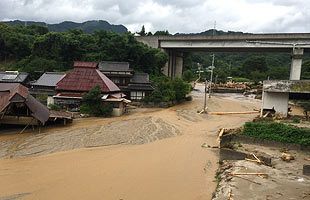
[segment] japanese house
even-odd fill
[[[138,101],[142,100],[145,96],[149,95],[154,89],[151,84],[149,80],[149,75],[146,73],[135,73],[132,79],[131,80],[130,84],[128,84],[127,91],[129,91],[130,95],[130,99],[134,101]]]
[[[121,90],[126,89],[128,84],[129,84],[134,72],[131,68],[130,70],[129,63],[127,62],[117,62],[107,61],[103,61],[99,63],[99,70],[104,74],[118,86]]]
[[[117,116],[121,115],[125,110],[126,104],[130,102],[124,98],[126,94],[123,94],[118,86],[114,83],[98,69],[98,63],[94,62],[85,62],[76,61],[74,64],[74,69],[66,74],[56,85],[56,91],[57,93],[54,97],[55,104],[61,105],[61,106],[71,110],[78,110],[82,100],[83,95],[88,92],[93,88],[98,85],[100,88],[103,95],[102,100],[108,103],[113,102],[113,111],[112,115]]]
[[[65,73],[61,72],[45,72],[37,81],[30,83],[30,92],[31,94],[39,99],[46,99],[44,103],[47,105],[52,104],[54,104],[54,100],[53,97],[56,93],[56,85],[65,75]]]
[[[5,72],[0,72],[0,83],[20,83],[26,86],[30,80],[29,78],[29,74],[25,72],[11,71],[3,71]]]
[[[107,61],[103,61],[99,63],[99,70],[103,73],[114,82],[129,99],[135,101],[139,101],[152,92],[154,89],[151,85],[150,81],[149,80],[149,74],[145,73],[134,72],[134,70],[130,68],[130,66],[128,62],[117,62]]]

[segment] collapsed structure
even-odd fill
[[[50,116],[50,113],[47,107],[42,104],[29,94],[28,89],[24,86],[18,83],[0,83],[0,124],[14,124],[21,125],[25,124],[34,125],[44,125],[48,120]]]
[[[0,83],[0,124],[26,125],[35,125],[42,126],[49,122],[55,123],[56,122],[60,122],[66,125],[68,122],[72,122],[72,118],[71,114],[65,112],[57,111],[50,111],[46,106],[41,103],[30,94],[28,88],[18,83]]]

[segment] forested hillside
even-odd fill
[[[85,32],[86,33],[93,33],[100,30],[116,32],[117,33],[124,33],[128,32],[127,28],[125,26],[121,25],[114,25],[109,23],[109,22],[102,20],[95,20],[87,21],[80,23],[78,23],[70,21],[65,21],[60,23],[52,24],[48,24],[43,22],[27,21],[13,20],[15,21],[9,21],[3,22],[9,25],[22,25],[20,26],[29,25],[34,25],[47,27],[49,31],[60,32],[64,32],[73,29],[79,29]]]
[[[131,33],[118,34],[113,32],[97,31],[91,35],[80,30],[72,30],[65,32],[51,32],[45,27],[33,25],[29,26],[10,26],[0,22],[0,61],[2,70],[16,70],[29,72],[33,75],[37,72],[41,73],[45,71],[66,71],[72,67],[72,62],[76,60],[89,61],[100,61],[104,60],[113,61],[126,61],[130,62],[132,68],[152,74],[159,74],[162,66],[167,62],[167,55],[158,49],[152,49],[141,43],[137,42]]]
[[[50,32],[47,27],[34,25],[24,26],[17,25],[11,26],[0,22],[0,70],[16,70],[29,72],[33,75],[39,74],[46,71],[65,71],[71,68],[73,60],[92,61],[100,61],[104,60],[113,61],[126,61],[130,63],[132,68],[152,74],[160,74],[161,68],[167,62],[167,55],[158,49],[152,49],[137,41],[132,34],[128,32],[121,34],[103,31],[96,31],[91,34],[75,29],[64,32]],[[248,79],[256,82],[268,79],[288,79],[289,75],[291,58],[289,53],[215,53],[215,70],[214,77],[217,82],[225,82],[228,77],[232,77],[236,80],[244,80]],[[196,53],[186,53],[184,59],[184,70],[189,77],[194,77],[198,69],[199,65],[202,71],[211,65],[211,54],[200,52]],[[305,54],[303,63],[302,74],[302,79],[310,79],[310,59],[309,55]],[[210,30],[197,34],[244,34],[240,32],[227,32]],[[169,31],[157,31],[156,34],[169,34]],[[203,77],[209,77],[209,72],[204,72]]]

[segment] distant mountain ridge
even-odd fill
[[[220,30],[212,29],[210,29],[203,32],[197,33],[177,33],[174,35],[209,35],[207,36],[216,35],[236,35],[251,34],[251,33],[238,32],[232,31],[227,31],[227,32]]]
[[[11,25],[32,25],[45,26],[50,30],[48,31],[60,32],[64,32],[71,29],[80,29],[87,33],[92,33],[95,31],[101,30],[110,31],[118,33],[123,33],[128,32],[128,29],[123,25],[115,25],[103,20],[95,20],[87,21],[80,23],[69,21],[65,21],[60,23],[54,24],[48,24],[43,22],[27,21],[16,20],[12,21],[4,21],[2,22]]]

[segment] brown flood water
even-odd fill
[[[196,114],[203,104],[203,93],[193,92],[194,101],[167,109],[159,109],[152,112],[145,111],[118,118],[89,120],[85,119],[73,124],[70,128],[84,128],[96,124],[106,125],[111,120],[115,122],[134,119],[141,117],[150,117],[160,119],[166,123],[172,125],[181,133],[167,137],[157,136],[145,143],[132,143],[92,148],[75,148],[71,150],[33,156],[25,156],[0,159],[0,200],[5,199],[114,199],[118,200],[157,199],[175,199],[182,200],[211,199],[212,193],[215,189],[216,183],[214,178],[218,163],[218,153],[216,149],[201,148],[202,144],[216,145],[217,131],[221,127],[230,128],[237,127],[254,118],[256,115],[240,115],[212,116]],[[259,107],[259,103],[245,100],[219,97],[213,97],[207,101],[210,111],[247,111]],[[0,140],[8,140],[8,136],[0,136]],[[127,126],[129,132],[136,127]],[[152,129],[144,129],[151,131],[155,131]]]

